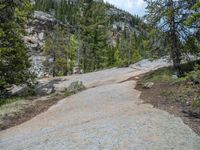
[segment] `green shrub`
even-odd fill
[[[200,65],[200,60],[195,60],[197,61],[192,61],[181,65],[182,72],[187,73],[195,70],[197,65]]]
[[[66,89],[64,92],[64,96],[66,97],[70,96],[70,92]]]
[[[159,69],[151,73],[146,77],[145,77],[144,81],[147,82],[153,82],[160,81],[158,82],[163,81],[171,81],[172,79],[172,70],[171,72],[170,68],[163,68]]]
[[[198,95],[195,99],[193,103],[193,107],[200,107],[200,95]]]
[[[188,92],[183,90],[184,91],[182,91],[179,93],[175,94],[175,100],[176,102],[180,102],[184,104],[185,102],[186,104],[186,102],[189,97],[188,96]]]
[[[195,84],[200,84],[200,65],[196,65],[194,69],[194,71],[189,72],[187,75],[187,79],[191,81]]]

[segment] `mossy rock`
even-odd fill
[[[84,86],[82,81],[74,81],[76,82],[72,82],[69,87],[66,88],[66,90],[70,93],[77,93],[77,92],[82,90],[85,89],[85,86]]]

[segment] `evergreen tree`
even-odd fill
[[[31,7],[31,6],[28,0],[1,0],[0,3],[0,97],[4,95],[13,84],[18,85],[27,83],[31,83],[32,76],[29,70],[30,66],[31,66],[27,52],[27,49],[22,39],[23,39],[24,31],[24,24],[27,17],[30,11]]]
[[[187,40],[186,44],[184,46],[184,50],[188,53],[189,53],[193,55],[198,54],[196,55],[200,55],[199,52],[200,54],[200,1],[197,1],[191,9],[192,10],[192,14],[190,15],[186,21],[186,25],[187,25],[192,28],[193,32],[193,36],[192,34]]]
[[[82,62],[83,68],[85,72],[88,72],[106,67],[107,61],[108,63],[107,50],[107,33],[109,28],[108,27],[106,16],[106,10],[105,6],[98,2],[99,3],[92,1],[94,0],[87,0],[82,4],[84,4],[84,8],[83,13],[84,20],[80,21],[81,26],[81,30],[82,34],[81,33],[82,45]]]
[[[156,1],[148,0],[144,0],[146,1],[148,5],[147,7],[148,13],[146,17],[147,21],[149,21],[153,26],[157,26],[160,30],[166,34],[166,39],[165,39],[169,44],[169,49],[171,58],[173,61],[174,68],[176,71],[178,75],[180,75],[182,71],[181,72],[181,67],[180,65],[182,57],[182,46],[187,39],[189,35],[190,31],[184,24],[188,16],[191,12],[190,10],[191,4],[192,2],[189,3],[188,1],[184,0],[177,1],[173,0],[154,0]]]
[[[43,49],[44,53],[47,57],[46,62],[45,60],[44,65],[47,69],[49,73],[53,75],[53,77],[58,76],[68,75],[68,74],[70,70],[70,56],[71,58],[73,54],[70,54],[70,44],[69,46],[70,40],[70,36],[68,32],[57,25],[56,25],[53,30],[47,37],[47,39]]]
[[[200,8],[200,1],[197,1],[193,7],[192,8],[193,12],[194,11],[192,15],[190,16],[189,17],[187,21],[188,26],[189,25],[193,25],[193,27],[200,27],[200,10],[199,12]]]

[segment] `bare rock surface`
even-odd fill
[[[132,65],[130,65],[130,67],[136,69],[149,70],[153,70],[163,67],[169,66],[171,64],[168,59],[169,58],[161,58],[163,59],[154,60],[150,61],[152,60],[144,59]]]
[[[80,80],[88,89],[77,94],[71,96],[62,100],[47,111],[37,116],[31,120],[20,125],[1,132],[0,133],[0,149],[5,150],[88,150],[173,150],[200,150],[200,137],[195,134],[180,118],[175,117],[164,111],[152,107],[151,105],[143,104],[141,99],[139,98],[140,92],[134,89],[136,81],[121,82],[132,76],[138,75],[149,70],[126,68],[122,68],[120,69],[114,68],[98,72],[68,77],[59,78],[60,81],[56,84],[55,89],[61,89],[75,80]]]
[[[24,38],[24,41],[29,50],[30,56],[31,56],[32,64],[31,71],[33,71],[38,77],[42,77],[46,74],[43,64],[44,60],[45,62],[46,57],[42,52],[42,47],[44,46],[47,33],[48,33],[52,31],[55,24],[58,23],[60,26],[60,23],[51,15],[47,13],[40,11],[34,11],[33,15],[32,16],[27,22],[25,29],[27,34]]]
[[[121,82],[127,78],[132,77],[134,72],[134,75],[138,75],[153,70],[170,65],[170,63],[166,60],[168,59],[160,59],[152,61],[145,59],[146,60],[142,60],[135,64],[129,66],[131,67],[123,68],[113,68],[95,72],[85,74],[68,76],[66,77],[48,78],[39,80],[39,85],[35,88],[38,92],[38,94],[44,95],[49,93],[45,91],[52,91],[52,89],[56,92],[64,91],[65,89],[69,87],[72,82],[81,81],[86,88],[89,88],[102,85],[105,84]]]

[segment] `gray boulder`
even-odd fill
[[[82,90],[85,89],[85,86],[84,86],[82,81],[74,81],[76,82],[72,82],[69,87],[66,88],[66,90],[70,93],[77,93],[77,92]]]

